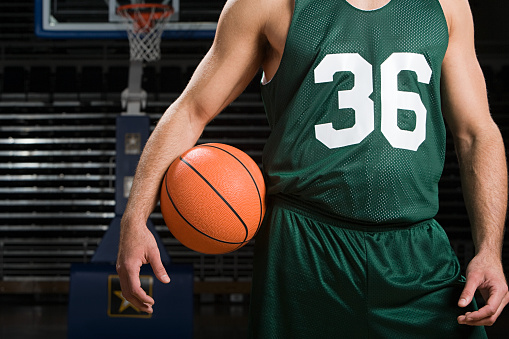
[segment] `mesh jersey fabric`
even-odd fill
[[[440,106],[440,81],[441,65],[448,43],[448,28],[440,3],[436,0],[392,0],[384,7],[371,11],[357,9],[344,0],[297,0],[281,63],[274,77],[260,88],[271,131],[263,153],[263,167],[269,195],[282,195],[342,220],[365,224],[411,224],[434,217],[438,210],[438,182],[442,174],[445,152],[445,128]]]
[[[249,318],[249,338],[266,339],[343,338],[429,338],[486,339],[485,327],[461,325],[456,320],[459,315],[478,310],[474,301],[464,309],[457,305],[465,282],[460,275],[460,265],[441,226],[433,219],[407,226],[394,226],[352,225],[294,204],[278,197],[269,206],[264,224],[256,238],[253,280]]]

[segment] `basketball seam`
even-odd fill
[[[244,239],[241,243],[245,242],[249,234],[249,230],[246,224],[238,213],[213,185],[195,168],[188,162],[184,159],[185,158],[180,157],[180,160],[190,168],[197,174],[199,175],[201,179],[205,182],[228,207],[235,215],[242,224],[245,229],[246,234]]]
[[[263,204],[260,191],[257,183],[253,176],[249,170],[242,161],[233,154],[230,152],[214,144],[202,144],[198,146],[201,147],[208,147],[217,149],[222,151],[226,153],[232,157],[242,165],[251,178],[252,181],[255,186],[258,196],[259,200],[260,211],[259,216],[259,222],[257,228],[252,237],[254,237],[258,232],[261,226],[263,219]],[[237,247],[234,251],[244,246],[245,241]],[[250,232],[248,231],[245,233],[247,234]]]
[[[237,245],[244,244],[247,238],[247,227],[243,221],[237,213],[219,193],[199,172],[181,157],[180,156],[180,160],[190,168],[204,180],[216,193],[227,205],[234,213],[244,226],[246,230],[246,235],[243,241],[239,242],[230,242],[214,238],[214,237],[207,234],[203,232],[193,225],[190,221],[185,218],[176,205],[172,198],[170,193],[168,189],[167,180],[167,174],[165,177],[165,186],[167,195],[175,210],[184,221],[195,230],[201,234],[215,241],[227,244]]]
[[[260,227],[263,220],[263,204],[260,191],[257,183],[253,176],[249,170],[240,159],[238,159],[235,155],[220,147],[210,144],[203,144],[199,146],[215,148],[220,150],[230,155],[231,156],[241,164],[245,169],[251,178],[255,186],[258,195],[260,208],[260,214],[258,226],[256,231],[255,234],[257,233]]]

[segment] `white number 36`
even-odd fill
[[[394,53],[381,64],[381,131],[385,137],[394,148],[416,151],[426,137],[426,119],[427,111],[419,95],[413,92],[398,91],[398,75],[401,71],[406,70],[415,72],[420,83],[429,84],[432,75],[432,71],[423,55],[412,53]],[[315,84],[321,83],[332,82],[335,73],[349,71],[354,75],[354,87],[350,90],[338,91],[338,97],[339,109],[352,108],[355,113],[355,123],[353,127],[336,130],[331,123],[320,124],[315,126],[315,135],[318,140],[331,149],[357,144],[366,138],[374,129],[375,116],[374,111],[374,101],[369,97],[373,91],[373,76],[372,65],[355,52],[345,54],[330,54],[325,56],[314,71]],[[416,118],[416,125],[414,131],[402,130],[397,125],[398,109],[410,110],[415,112]]]

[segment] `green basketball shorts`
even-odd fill
[[[433,219],[405,227],[377,227],[353,225],[325,216],[312,213],[283,200],[275,200],[269,206],[264,224],[256,238],[252,296],[250,314],[249,337],[258,339],[287,338],[487,338],[484,328],[457,324],[457,316],[476,309],[475,303],[465,310],[456,306],[465,282],[460,274],[460,265],[441,226]]]

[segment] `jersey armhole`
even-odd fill
[[[273,77],[269,79],[266,76],[265,72],[262,73],[261,85],[264,86],[269,85],[273,80],[275,78],[278,76],[278,73],[281,73],[280,70],[281,69],[285,59],[285,55],[288,53],[287,50],[289,38],[293,29],[294,24],[295,26],[295,14],[297,11],[297,4],[300,0],[294,0],[294,7],[290,24],[285,41],[285,45],[284,47],[282,56],[276,71]]]

